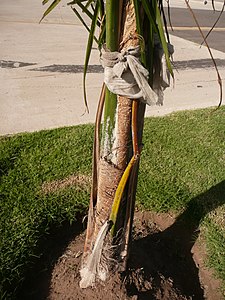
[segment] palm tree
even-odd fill
[[[163,91],[169,84],[169,73],[173,75],[170,60],[170,54],[172,54],[172,47],[169,42],[168,34],[164,34],[164,25],[166,29],[162,0],[106,0],[105,4],[103,0],[74,0],[68,4],[89,32],[84,69],[84,96],[86,105],[85,78],[92,46],[94,39],[98,44],[105,75],[97,112],[93,152],[93,163],[92,186],[88,218],[88,224],[80,273],[81,277],[80,287],[84,288],[94,285],[98,279],[105,280],[110,272],[118,263],[122,269],[126,268],[127,261],[129,254],[129,248],[134,210],[135,196],[140,155],[142,146],[142,135],[146,102],[150,105],[158,103],[162,104]],[[61,0],[54,0],[42,17],[47,15]],[[90,27],[84,20],[80,11],[90,17]],[[99,36],[96,38],[97,26],[99,30]],[[49,0],[44,0],[42,4],[46,4]]]

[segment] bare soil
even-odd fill
[[[195,226],[188,225],[180,219],[168,214],[157,214],[149,212],[137,212],[135,215],[134,228],[134,238],[132,243],[130,256],[128,264],[128,270],[125,275],[117,272],[110,276],[107,282],[103,284],[98,284],[95,288],[79,289],[79,283],[80,279],[79,270],[85,234],[82,230],[82,226],[79,222],[71,227],[66,225],[52,234],[45,242],[46,250],[41,260],[33,273],[28,276],[19,294],[19,299],[26,299],[39,300],[43,299],[54,300],[96,300],[100,299],[113,300],[139,299],[172,300],[178,299],[182,300],[193,299],[222,300],[223,297],[219,290],[221,283],[213,277],[212,271],[204,267],[204,262],[206,257],[204,245]]]
[[[62,190],[68,187],[76,186],[76,187],[81,189],[85,187],[90,186],[91,181],[91,177],[86,175],[75,175],[75,174],[61,180],[57,180],[49,182],[45,182],[42,187],[42,191],[45,195],[46,194],[52,193],[57,191]]]

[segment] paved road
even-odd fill
[[[97,99],[98,99],[103,78],[99,61],[98,49],[94,49],[90,63],[91,67],[87,80],[87,85],[90,113],[83,115],[84,110],[82,86],[82,69],[84,58],[84,51],[87,39],[87,33],[75,18],[72,12],[66,6],[64,1],[42,24],[38,24],[43,11],[40,0],[0,0],[0,82],[0,135],[9,134],[18,132],[31,131],[90,122],[94,122]],[[177,110],[218,105],[219,93],[216,74],[210,62],[206,47],[200,49],[198,45],[187,40],[172,35],[172,42],[175,46],[174,59],[178,72],[175,69],[175,88],[171,87],[165,93],[165,103],[163,107],[148,107],[146,115],[162,115]],[[225,78],[225,53],[214,50],[214,55],[218,62],[222,77]],[[202,4],[199,0],[192,0],[197,9]],[[173,4],[180,8],[181,0],[173,0]]]
[[[170,33],[176,36],[201,44],[203,40],[195,22],[190,12],[187,8],[171,8],[170,15],[172,23],[173,31],[170,29]],[[223,12],[215,28],[208,38],[207,41],[210,47],[225,52],[225,12]],[[216,21],[220,13],[219,11],[205,10],[195,9],[194,12],[201,27],[203,32],[205,36]],[[166,9],[166,14],[168,17],[168,12]]]

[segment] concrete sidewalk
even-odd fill
[[[94,122],[97,103],[103,79],[103,75],[100,71],[99,55],[97,49],[93,50],[90,65],[94,65],[93,70],[87,77],[87,89],[90,114],[83,114],[85,109],[83,101],[82,73],[78,67],[83,65],[87,38],[87,33],[75,18],[69,8],[64,5],[57,8],[53,14],[46,19],[44,23],[37,24],[43,11],[39,0],[32,1],[32,7],[29,0],[12,0],[10,5],[7,0],[1,0],[0,7],[0,58],[1,62],[0,75],[0,131],[1,135],[81,124],[89,122]],[[195,60],[202,61],[208,61],[209,55],[205,47],[200,48],[197,44],[172,36],[172,42],[175,47],[174,61],[183,62],[189,61],[191,68],[187,62],[186,67],[175,69],[175,85],[165,91],[165,104],[161,107],[147,107],[146,116],[155,116],[162,115],[179,110],[199,108],[217,105],[219,100],[219,90],[216,73],[213,67],[209,65],[203,69]],[[213,51],[214,57],[223,61],[225,60],[225,53],[218,51]],[[224,64],[220,66],[221,77],[225,79],[225,71]],[[56,73],[52,71],[54,65],[58,65],[59,69],[55,68]],[[71,65],[75,66],[75,71],[71,73]],[[64,71],[60,70],[60,65],[64,67]],[[195,61],[196,66],[192,68]]]

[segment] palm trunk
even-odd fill
[[[111,116],[112,110],[106,109],[104,119],[103,136],[101,156],[99,163],[98,199],[96,209],[96,234],[98,233],[99,229],[102,225],[109,217],[116,189],[123,174],[132,155],[131,130],[132,101],[124,97],[118,96],[116,98],[115,113],[111,121]],[[139,43],[136,37],[136,31],[134,10],[130,0],[126,2],[122,10],[122,22],[120,38],[120,45],[122,45],[119,50],[125,50],[130,46],[135,46]],[[106,97],[106,106],[108,109],[108,102],[113,101],[115,96],[108,92],[108,97]],[[131,40],[130,36],[134,36]],[[109,49],[113,51],[114,49]]]
[[[114,95],[110,92],[106,90],[105,108],[100,155],[98,163],[97,182],[97,201],[95,207],[90,204],[89,217],[89,222],[87,231],[91,234],[86,235],[86,245],[83,257],[83,265],[86,264],[90,256],[94,245],[102,226],[106,223],[109,218],[116,190],[118,185],[130,159],[133,155],[131,129],[132,107],[132,100],[124,97]],[[135,15],[133,4],[129,1],[124,1],[121,11],[121,27],[119,41],[116,47],[116,40],[111,41],[111,38],[106,35],[106,45],[112,51],[125,50],[132,46],[136,46],[140,43],[137,37]],[[120,219],[116,228],[116,235],[118,238],[118,233],[124,233],[123,227],[127,225],[130,221],[125,218],[128,200],[132,204],[134,192],[130,190],[136,190],[136,179],[134,175],[129,187],[128,185],[123,196],[123,209],[120,210]],[[144,105],[141,105],[142,114],[139,113],[139,123],[143,124],[144,110]],[[113,244],[113,237],[107,239],[108,249]],[[106,262],[105,270],[109,270],[112,267],[111,262]],[[122,242],[122,246],[119,251],[123,251],[127,242]],[[139,132],[139,142],[141,141],[142,124]],[[128,242],[129,239],[125,237],[130,235],[121,234]],[[112,34],[109,27],[108,29],[108,35]],[[139,168],[135,168],[136,175]],[[118,248],[115,251],[118,252]]]
[[[94,284],[97,278],[105,280],[109,270],[113,268],[115,264],[115,260],[108,259],[102,262],[102,253],[107,249],[106,257],[113,257],[122,267],[122,271],[126,266],[128,257],[134,210],[135,197],[139,164],[139,156],[141,147],[144,119],[145,105],[138,100],[132,100],[128,98],[114,95],[106,89],[105,97],[105,106],[100,154],[93,156],[99,158],[94,165],[93,174],[93,182],[88,224],[81,271],[81,287],[86,287]],[[143,51],[142,55],[142,62],[149,70],[150,77],[149,80],[151,86],[153,86],[153,73],[154,35],[157,33],[161,41],[168,65],[169,67],[169,56],[167,46],[160,21],[159,8],[156,0],[150,4],[143,0],[143,6],[144,10],[140,11],[140,6],[136,0],[109,0],[106,4],[106,46],[111,52],[116,51],[126,51],[130,47],[134,47],[140,44],[140,37],[149,42],[145,46],[149,54],[147,57]],[[158,75],[158,90],[162,93],[161,84],[160,66],[155,65],[154,69],[155,73],[154,76]],[[148,16],[146,32],[142,31],[144,18],[141,18],[141,13]],[[153,92],[148,94],[148,98],[155,97]],[[112,236],[108,234],[112,226]],[[118,193],[120,201],[116,201],[117,197]],[[155,13],[149,13],[151,8]]]
[[[105,267],[101,262],[103,247],[114,249],[110,254],[125,263],[122,267],[126,267],[133,219],[135,197],[144,119],[145,105],[137,99],[133,100],[113,94],[103,85],[97,113],[93,154],[93,162],[92,187],[88,218],[88,223],[81,270],[81,287],[87,287],[94,284],[97,278],[104,280],[111,266],[111,260],[106,260]],[[84,69],[84,96],[86,105],[85,81],[93,40],[97,41],[100,48],[105,41],[109,52],[124,52],[125,56],[114,53],[117,61],[112,63],[117,69],[122,66],[124,78],[127,70],[122,62],[121,58],[127,60],[130,69],[128,75],[127,81],[114,73],[115,69],[110,74],[112,81],[116,78],[124,82],[127,89],[128,77],[131,81],[128,88],[135,93],[135,97],[140,97],[150,105],[154,104],[157,97],[153,89],[158,93],[158,102],[162,101],[162,93],[169,83],[168,70],[173,75],[169,57],[173,50],[169,50],[164,33],[163,24],[161,18],[163,7],[162,1],[154,0],[106,0],[106,7],[103,0],[97,0],[87,1],[87,5],[83,5],[81,0],[68,3],[89,32]],[[78,6],[91,20],[90,29],[74,6]],[[145,70],[133,53],[137,53],[139,42],[142,46],[141,57],[142,64],[149,70]],[[53,1],[43,15],[43,19],[61,0]],[[102,137],[100,142],[100,128],[103,105],[104,107],[104,117],[102,129]],[[96,24],[101,30],[99,38],[95,37]],[[115,91],[119,94],[128,95],[120,90]],[[130,53],[126,52],[130,47],[134,47]],[[133,97],[133,93],[129,91],[128,96]],[[149,81],[145,80],[149,73]],[[138,96],[134,90],[139,90]],[[110,90],[115,90],[109,85]],[[49,1],[43,1],[44,5]],[[111,230],[112,235],[107,234]]]

